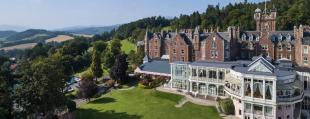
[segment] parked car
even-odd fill
[[[81,80],[81,78],[79,77],[73,77],[76,82],[80,82]]]

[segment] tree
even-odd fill
[[[115,58],[118,54],[122,53],[121,52],[121,45],[122,47],[120,40],[116,39],[115,39],[111,41],[110,51]]]
[[[144,48],[139,48],[138,47],[137,52],[133,51],[133,50],[129,52],[128,57],[129,63],[135,67],[136,67],[142,64],[143,63],[143,59],[145,55],[143,49]]]
[[[127,56],[124,54],[119,54],[121,55],[117,55],[115,61],[114,65],[113,66],[110,70],[110,77],[115,80],[118,81],[122,82],[126,82],[127,80],[126,81],[127,77],[127,73],[126,72],[128,68],[128,62],[126,60]]]
[[[104,53],[102,60],[103,58],[103,63],[106,68],[111,68],[113,66],[115,59],[112,53],[111,52],[108,52]]]
[[[55,111],[58,110],[63,109],[63,107],[66,107],[66,98],[63,91],[65,84],[65,79],[66,77],[64,73],[64,69],[61,63],[60,63],[55,60],[48,58],[43,59],[38,59],[30,63],[28,62],[24,62],[22,68],[22,75],[19,86],[17,87],[16,92],[14,97],[17,104],[23,109],[22,112],[25,112],[29,117],[41,115],[44,118],[55,115]]]
[[[12,92],[10,91],[12,87],[12,84],[9,83],[12,82],[13,78],[13,77],[10,71],[4,71],[2,68],[0,71],[0,118],[9,118],[11,117],[12,103],[13,105],[11,97]]]
[[[97,41],[93,43],[93,50],[97,50],[98,52],[102,52],[106,50],[107,44],[103,41]]]
[[[97,82],[97,78],[102,76],[103,72],[102,66],[101,63],[100,53],[96,50],[95,49],[93,50],[92,59],[91,70],[93,74],[95,77],[95,78]]]
[[[88,100],[89,102],[91,98],[92,97],[98,92],[98,88],[93,79],[95,77],[91,74],[93,73],[87,72],[83,74],[81,78],[81,83],[79,88],[78,88],[79,90],[78,95],[83,98]]]

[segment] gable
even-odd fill
[[[261,57],[257,59],[250,64],[249,63],[249,67],[248,71],[259,72],[265,72],[272,73],[275,68],[271,63],[262,57]]]

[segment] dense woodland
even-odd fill
[[[245,2],[233,4],[229,4],[226,6],[215,5],[217,6],[208,5],[206,11],[202,13],[196,12],[189,15],[182,14],[178,17],[171,19],[167,19],[163,17],[152,17],[146,18],[122,25],[118,29],[111,32],[107,32],[101,35],[102,39],[111,39],[112,37],[116,38],[121,39],[131,38],[133,42],[143,39],[146,29],[150,31],[172,30],[186,28],[193,28],[199,26],[202,28],[220,27],[221,30],[225,30],[229,26],[240,26],[241,30],[255,30],[255,22],[253,18],[254,12],[256,8],[264,9],[264,2],[260,3],[249,3],[245,0]],[[272,0],[267,2],[267,9],[276,8],[278,13],[277,22],[277,30],[292,30],[294,25],[298,25],[303,24],[310,25],[310,0]]]

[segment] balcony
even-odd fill
[[[280,102],[292,102],[297,101],[303,99],[304,93],[301,94],[297,96],[289,97],[291,96],[283,97],[277,97],[277,101]]]
[[[200,81],[214,83],[224,83],[224,80],[222,79],[206,78],[207,77],[192,77],[191,80]]]
[[[232,89],[231,89],[226,86],[225,86],[224,90],[230,94],[232,94],[236,96],[240,97],[241,95],[240,91],[235,91]]]

